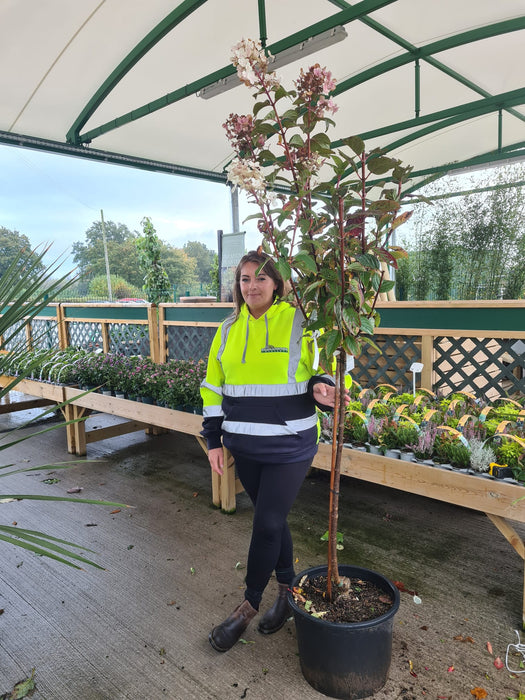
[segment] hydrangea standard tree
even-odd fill
[[[232,50],[232,62],[242,83],[252,89],[255,102],[250,115],[231,114],[223,126],[236,155],[227,167],[229,181],[247,192],[250,201],[257,205],[259,211],[249,218],[255,218],[263,239],[262,248],[271,255],[284,279],[289,280],[295,301],[304,314],[304,329],[313,332],[319,347],[321,366],[330,369],[336,357],[336,404],[334,410],[330,501],[328,575],[328,596],[332,595],[332,583],[341,586],[337,563],[337,527],[340,466],[344,424],[346,356],[358,354],[364,342],[374,345],[372,337],[380,319],[376,307],[380,293],[389,291],[395,284],[386,278],[387,264],[395,267],[405,251],[389,245],[393,231],[410,217],[410,212],[401,213],[402,188],[412,169],[378,149],[367,151],[362,140],[356,136],[332,143],[326,132],[332,126],[337,107],[330,96],[337,84],[330,72],[316,64],[300,72],[293,89],[286,89],[270,68],[271,64],[260,43],[244,39]]]

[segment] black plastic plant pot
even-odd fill
[[[512,468],[504,466],[495,466],[491,469],[490,473],[496,478],[502,479],[507,478],[513,478],[513,472]]]
[[[314,617],[296,604],[290,590],[288,598],[294,614],[301,669],[305,679],[316,690],[330,697],[354,700],[371,696],[385,685],[391,662],[393,619],[399,607],[400,599],[399,591],[387,578],[372,570],[349,565],[339,565],[340,575],[372,582],[393,598],[393,604],[389,611],[381,616],[368,621],[353,623],[335,623]],[[326,575],[328,567],[322,566],[305,570],[294,579],[293,586],[297,586],[304,575],[310,578]]]

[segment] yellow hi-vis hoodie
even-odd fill
[[[207,438],[208,449],[220,447],[222,443],[235,455],[260,459],[274,458],[286,463],[305,460],[313,457],[317,449],[318,435],[318,420],[313,393],[314,384],[320,382],[333,384],[332,378],[317,371],[317,350],[313,336],[304,333],[302,312],[285,302],[276,301],[259,319],[252,318],[245,303],[237,319],[230,317],[221,324],[211,345],[206,377],[201,386],[204,417],[202,435]]]

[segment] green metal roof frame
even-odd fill
[[[175,26],[180,22],[175,11],[154,29],[127,57],[98,90],[67,133],[67,140],[74,144],[90,143],[92,139],[119,127],[148,115],[167,106],[199,92],[202,88],[235,74],[236,70],[231,64],[186,85],[158,99],[143,105],[102,125],[83,134],[78,133],[82,127],[109,93],[144,53],[155,45],[167,32],[166,23]],[[287,37],[267,47],[273,55],[277,55],[282,51],[300,44],[309,38],[341,25],[347,24],[383,7],[396,2],[396,0],[364,0],[356,5],[348,8]],[[187,0],[178,9],[185,5],[192,5],[191,11],[202,5],[205,0]],[[261,21],[264,0],[259,0],[259,16]],[[264,19],[260,24],[265,32]]]
[[[327,30],[358,21],[400,48],[401,53],[338,83],[335,94],[343,94],[356,87],[406,65],[414,65],[413,95],[415,117],[359,133],[364,140],[376,139],[404,131],[403,135],[382,146],[388,152],[469,120],[492,114],[498,115],[492,148],[471,158],[412,171],[412,176],[420,179],[407,193],[416,191],[429,181],[454,171],[525,158],[525,141],[503,145],[503,114],[507,114],[525,123],[525,115],[516,108],[525,104],[525,87],[493,95],[466,76],[436,58],[438,54],[493,37],[501,36],[525,29],[525,15],[454,34],[418,47],[369,15],[399,0],[363,0],[354,4],[341,0],[327,0],[337,9],[335,13],[268,46],[268,50],[275,55]],[[167,14],[128,54],[105,79],[80,111],[67,131],[65,142],[0,130],[0,143],[21,146],[155,171],[181,175],[225,183],[224,173],[165,161],[134,156],[88,147],[96,138],[194,95],[203,88],[236,73],[231,65],[225,66],[100,125],[83,132],[85,126],[123,78],[167,35],[206,4],[206,0],[182,0],[175,9]],[[420,104],[420,65],[426,63],[468,89],[479,95],[479,99],[421,116]],[[265,47],[267,39],[266,16],[266,0],[257,0],[260,39]],[[332,143],[340,146],[342,138]]]
[[[500,114],[498,131],[495,135],[495,149],[468,161],[468,166],[490,164],[504,156],[522,159],[525,155],[524,144],[520,143],[503,149],[501,141],[501,111],[506,110],[524,122],[525,116],[512,107],[525,103],[525,88],[492,96],[481,87],[436,59],[435,55],[466,44],[525,29],[525,16],[470,30],[417,48],[367,15],[389,4],[396,0],[365,0],[355,5],[339,0],[330,0],[341,10],[335,14],[269,46],[268,50],[275,55],[329,29],[359,20],[405,49],[405,53],[388,60],[339,83],[335,91],[336,95],[406,64],[415,63],[414,96],[415,118],[359,134],[365,140],[415,128],[413,132],[385,146],[385,150],[389,151],[427,135],[475,117],[492,113]],[[74,145],[89,144],[94,138],[152,113],[198,92],[203,88],[234,74],[234,68],[230,65],[220,69],[82,134],[81,129],[112,90],[137,62],[170,31],[207,1],[205,0],[185,0],[147,35],[127,56],[100,87],[79,115],[67,133],[67,141]],[[419,61],[424,61],[481,95],[482,99],[420,117]],[[262,43],[266,44],[265,0],[258,0],[260,36]],[[429,175],[444,174],[467,165],[467,161],[452,165],[447,164],[428,172]],[[426,175],[427,171],[419,171],[413,175]],[[216,179],[216,173],[210,173],[210,179]],[[341,145],[342,140],[337,140],[333,146]],[[424,129],[417,128],[429,124]]]

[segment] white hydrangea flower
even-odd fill
[[[266,184],[264,176],[258,163],[252,161],[236,158],[226,168],[228,180],[235,186],[252,193],[264,194],[266,190]]]

